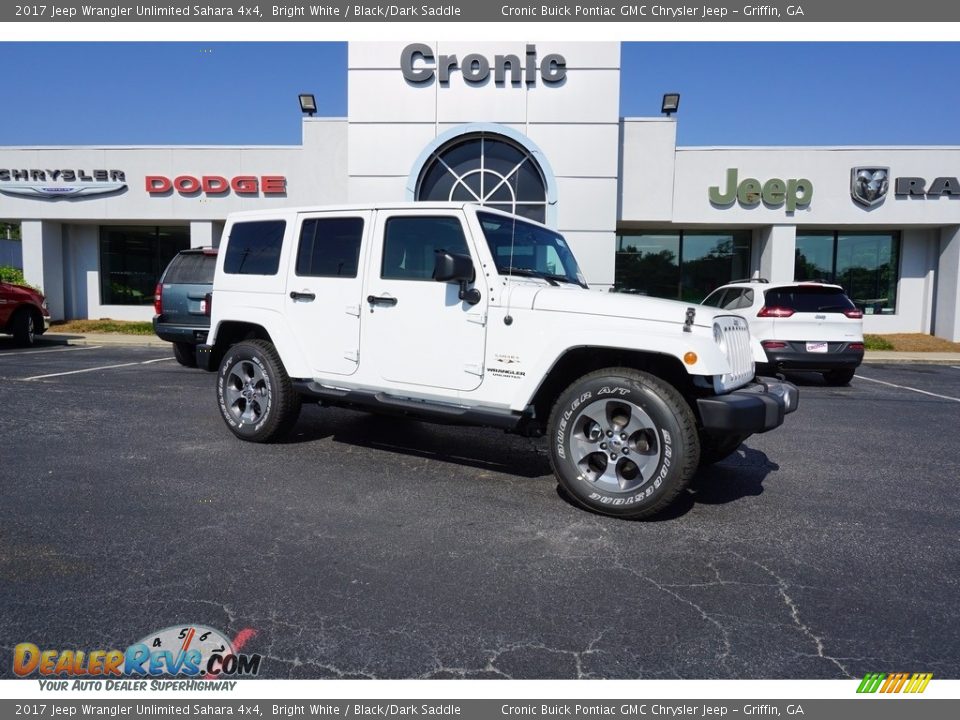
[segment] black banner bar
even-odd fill
[[[913,0],[907,3],[896,0],[797,0],[767,4],[750,4],[720,0],[705,3],[666,1],[653,3],[600,0],[580,2],[507,2],[503,0],[438,0],[426,3],[399,4],[376,2],[266,2],[221,0],[209,3],[168,0],[157,2],[128,2],[57,0],[30,4],[14,4],[0,7],[0,21],[9,22],[433,22],[655,22],[960,22],[960,3],[937,0]]]
[[[698,720],[750,718],[797,718],[803,720],[903,720],[941,720],[958,715],[960,700],[943,700],[876,697],[826,700],[717,700],[683,699],[661,700],[640,699],[606,700],[398,700],[356,701],[321,699],[314,700],[158,699],[147,697],[139,700],[67,699],[0,700],[0,718],[28,717],[37,718],[117,718],[172,717],[185,718],[223,716],[263,719],[299,718],[363,718],[382,720],[386,718],[434,718],[438,720],[625,720]]]

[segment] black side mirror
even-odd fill
[[[450,253],[444,250],[438,250],[435,254],[435,265],[432,277],[437,281],[444,282],[473,282],[475,275],[472,259],[467,255]]]
[[[475,271],[472,260],[469,255],[451,253],[444,250],[438,250],[435,254],[435,264],[433,274],[433,279],[439,282],[456,282],[460,284],[459,298],[471,305],[477,304],[481,298],[479,290],[475,288],[467,288],[468,283],[474,282],[475,276]]]

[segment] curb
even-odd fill
[[[46,333],[39,338],[39,343],[43,344],[77,346],[128,346],[158,348],[170,348],[171,344],[154,336],[140,336],[117,334],[76,335],[66,334]]]

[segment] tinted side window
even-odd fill
[[[703,300],[702,304],[706,306],[715,307],[719,308],[727,291],[722,289],[713,292],[708,297]]]
[[[387,220],[385,234],[381,277],[387,279],[432,280],[436,251],[441,250],[458,254],[470,254],[460,221],[453,217],[395,217]]]
[[[186,284],[211,284],[214,278],[217,255],[198,252],[180,253],[172,260],[163,277],[163,283]]]
[[[357,276],[364,222],[362,218],[311,218],[304,221],[301,230],[295,273],[299,276],[324,277],[346,277],[353,278]]]
[[[224,263],[224,272],[232,274],[273,275],[277,273],[285,226],[285,221],[254,221],[234,224],[231,231]]]

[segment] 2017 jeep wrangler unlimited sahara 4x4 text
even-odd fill
[[[643,518],[665,509],[683,489],[699,464],[714,462],[732,453],[748,435],[775,429],[798,404],[796,387],[772,378],[755,378],[747,324],[741,317],[673,301],[588,290],[566,239],[544,225],[473,204],[410,203],[236,213],[229,217],[217,261],[210,335],[197,351],[200,365],[218,371],[217,393],[220,412],[229,429],[241,439],[263,443],[280,437],[295,423],[303,401],[403,414],[444,423],[497,427],[532,435],[547,434],[551,464],[562,487],[581,505],[607,515]]]

